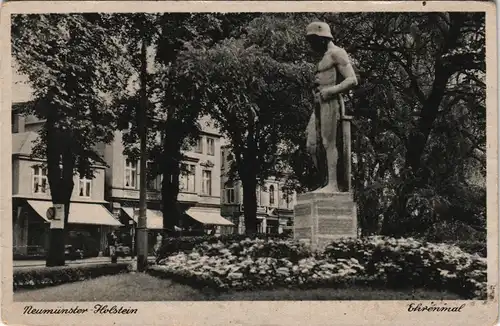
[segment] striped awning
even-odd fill
[[[163,216],[161,211],[147,209],[146,214],[146,218],[147,228],[150,229],[163,229]],[[137,223],[138,221],[138,212],[134,213],[134,208],[132,207],[122,207],[122,209],[133,221]]]
[[[234,226],[234,224],[221,216],[219,212],[217,212],[205,209],[191,208],[186,211],[186,214],[195,220],[203,224],[207,225],[230,226]]]
[[[85,224],[98,225],[119,226],[123,226],[103,205],[92,203],[72,203],[70,205],[68,220],[68,223],[73,224]],[[31,200],[27,200],[28,204],[35,210],[38,215],[48,222],[49,222],[46,215],[48,209],[54,205],[49,201]]]

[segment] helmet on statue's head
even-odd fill
[[[331,33],[331,30],[328,24],[323,22],[312,22],[307,26],[306,30],[307,36],[315,35],[321,37],[330,38],[328,39],[333,39],[333,37]]]

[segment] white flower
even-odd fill
[[[233,280],[236,279],[241,279],[243,278],[243,274],[241,273],[229,273],[228,276],[228,278]]]

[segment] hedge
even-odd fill
[[[130,267],[130,263],[107,263],[101,264],[79,266],[42,267],[38,267],[33,269],[26,269],[14,270],[13,277],[13,285],[14,291],[21,289],[28,289],[39,288],[81,281],[107,275],[111,275],[128,272]]]

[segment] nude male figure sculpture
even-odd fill
[[[314,93],[315,109],[312,114],[307,129],[307,147],[318,170],[325,173],[325,179],[321,187],[312,192],[329,193],[339,192],[337,172],[338,155],[337,146],[337,130],[341,114],[346,114],[343,112],[344,104],[341,94],[348,91],[358,84],[356,76],[345,50],[337,46],[332,42],[333,38],[328,24],[321,22],[313,22],[306,27],[307,40],[314,52],[322,56],[317,66],[314,84]],[[322,144],[326,159],[326,165],[319,165],[318,154]],[[344,79],[337,84],[338,73]],[[321,144],[317,144],[319,139]]]

